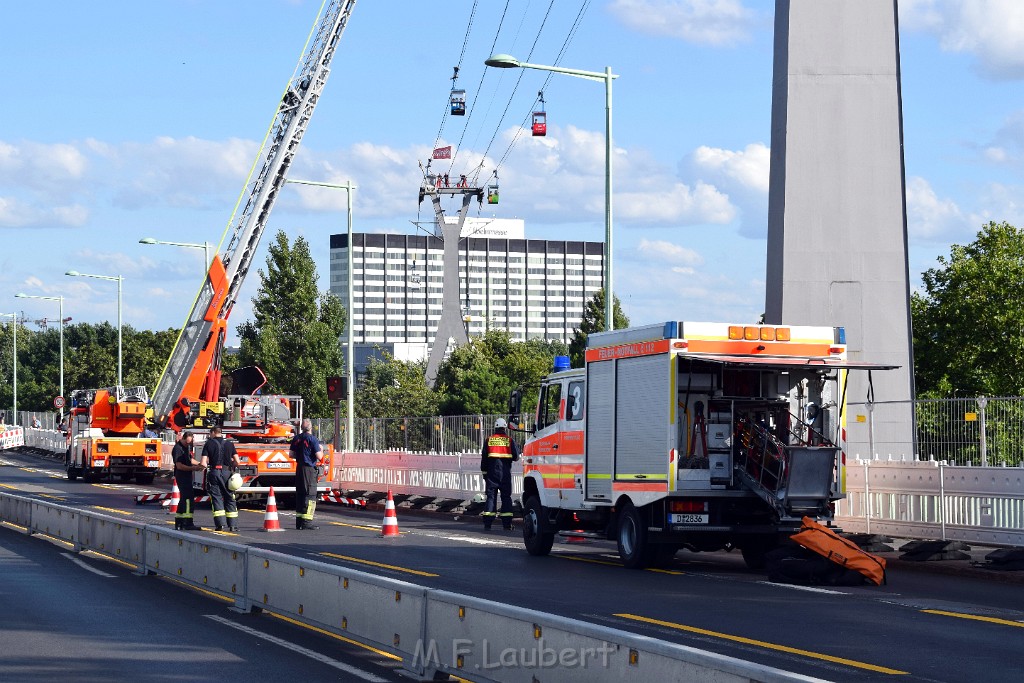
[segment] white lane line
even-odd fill
[[[842,591],[838,591],[815,587],[791,584],[777,583],[766,581],[757,581],[756,583],[782,588],[788,588],[788,589],[826,594],[841,595],[849,595]]]
[[[251,636],[259,638],[315,660],[332,667],[373,683],[388,683],[388,680],[369,672],[344,663],[317,652],[238,623],[221,616],[208,614],[203,616],[241,631]]]
[[[473,544],[486,545],[491,545],[504,546],[509,544],[502,541],[469,537],[461,536],[442,536],[440,537],[446,540],[465,542]]]
[[[106,578],[116,578],[115,575],[104,572],[93,567],[74,555],[69,553],[62,553],[63,556],[82,568],[93,573]]]

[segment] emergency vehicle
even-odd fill
[[[585,535],[617,541],[619,554],[626,567],[640,568],[668,561],[681,547],[698,552],[739,548],[749,568],[762,568],[766,554],[779,540],[799,530],[804,515],[827,522],[833,515],[832,503],[845,496],[844,412],[847,371],[891,369],[895,366],[848,361],[843,327],[674,322],[590,334],[585,353],[585,368],[569,369],[568,357],[557,358],[555,371],[541,382],[535,424],[523,447],[524,542],[530,555],[548,555],[556,534]],[[512,420],[517,423],[521,394],[517,390],[511,397]]]
[[[72,391],[71,398],[69,444],[65,460],[67,479],[74,481],[80,476],[86,481],[95,481],[115,475],[127,479],[134,478],[138,484],[151,484],[160,466],[161,456],[161,438],[140,437],[145,427],[145,415],[148,398],[145,386],[127,387],[116,386],[102,389]]]

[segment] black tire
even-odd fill
[[[633,569],[643,569],[654,563],[659,546],[649,544],[647,525],[643,515],[631,502],[627,502],[619,515],[618,526],[618,553],[625,567]]]
[[[99,481],[101,477],[99,473],[87,468],[83,468],[81,471],[81,475],[84,482],[89,483],[93,483]]]
[[[69,481],[76,481],[79,476],[79,470],[76,468],[69,465],[67,468],[67,477]]]
[[[767,554],[778,545],[772,540],[761,540],[759,541],[749,542],[741,547],[741,554],[748,569],[755,571],[764,571],[767,567]]]
[[[537,496],[531,496],[525,500],[524,510],[523,531],[524,544],[529,554],[535,556],[545,556],[549,554],[552,548],[555,536],[553,532],[541,530],[542,521],[546,513]]]

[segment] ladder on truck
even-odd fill
[[[331,62],[355,4],[355,0],[332,0],[324,11],[314,36],[300,62],[277,109],[273,126],[261,150],[262,166],[247,186],[248,199],[234,226],[229,243],[222,257],[215,254],[204,283],[176,343],[152,398],[154,420],[162,428],[170,425],[180,427],[186,425],[191,402],[220,400],[220,363],[229,315],[249,270],[275,201],[286,180],[286,176],[329,75]]]
[[[750,420],[740,419],[736,426],[736,438],[740,451],[735,471],[741,481],[771,507],[782,521],[798,521],[805,515],[817,516],[826,512],[830,501],[835,467],[835,458],[839,447],[829,444],[815,446],[786,444],[764,425]]]

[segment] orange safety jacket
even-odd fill
[[[514,455],[512,447],[511,438],[505,434],[496,433],[488,438],[486,447],[487,457],[494,458],[503,458],[512,459]]]

